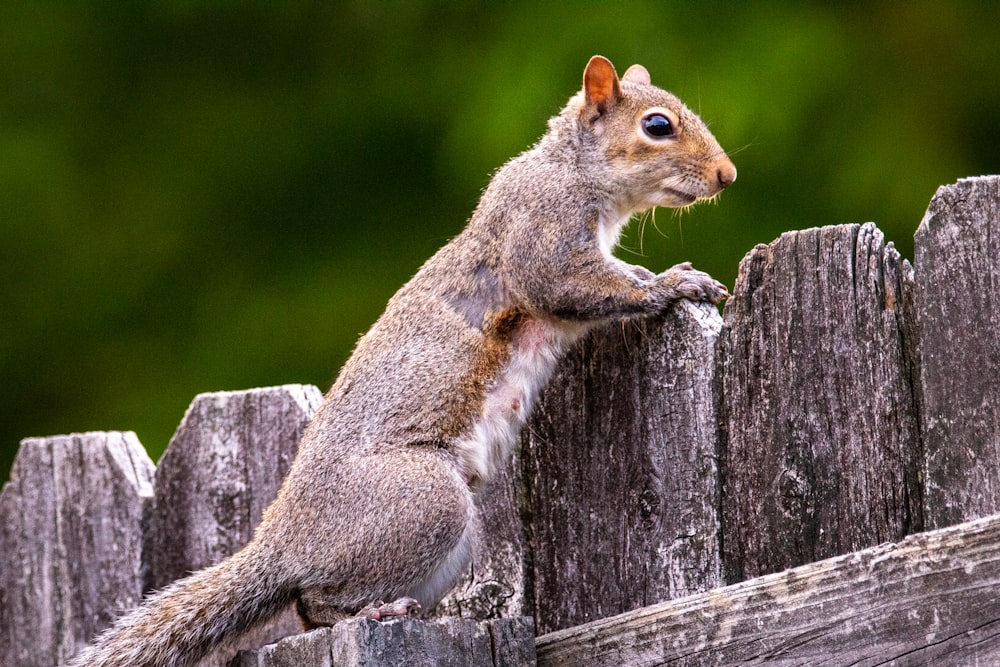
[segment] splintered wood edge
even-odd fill
[[[889,659],[933,646],[938,653],[961,650],[961,644],[983,640],[976,632],[1000,619],[994,596],[1000,580],[1000,514],[821,561],[681,599],[665,602],[540,636],[536,641],[539,665],[657,665],[680,659],[686,664],[721,664],[752,659],[771,659],[776,664],[801,664],[809,657],[851,656],[845,663],[871,658]]]

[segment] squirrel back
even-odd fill
[[[659,314],[682,298],[716,303],[727,295],[724,285],[683,263],[659,274],[625,263],[611,254],[631,214],[657,206],[682,207],[713,197],[735,180],[737,171],[702,121],[671,94],[652,86],[647,70],[634,65],[619,79],[610,61],[596,55],[585,68],[583,88],[554,119],[539,142],[496,172],[465,229],[427,261],[387,304],[386,311],[357,345],[303,437],[295,462],[250,544],[230,560],[173,585],[114,626],[72,664],[126,665],[177,665],[193,663],[229,635],[239,633],[294,602],[307,627],[332,623],[374,601],[413,598],[429,609],[455,584],[468,563],[475,506],[473,496],[503,465],[539,393],[567,348],[598,321]],[[118,655],[142,656],[130,663],[116,659]],[[238,591],[239,603],[224,592]]]

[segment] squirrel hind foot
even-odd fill
[[[413,598],[404,596],[390,603],[386,603],[379,601],[360,610],[357,614],[358,617],[362,617],[378,621],[385,621],[395,617],[405,617],[410,615],[419,613],[421,609],[420,603]]]
[[[332,604],[325,600],[322,594],[306,594],[299,597],[296,604],[296,609],[303,627],[307,631],[323,627],[330,627],[341,621],[352,617],[351,613],[342,607]],[[379,600],[360,609],[354,616],[379,621],[387,621],[394,618],[405,617],[418,614],[421,610],[421,606],[417,600],[411,597],[404,596],[388,603]]]

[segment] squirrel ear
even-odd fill
[[[596,54],[590,59],[584,73],[584,88],[587,107],[595,107],[599,113],[603,114],[609,106],[615,103],[621,95],[619,80],[613,65],[609,60]]]
[[[622,81],[629,81],[642,84],[651,85],[651,78],[649,73],[643,65],[635,64],[628,68],[622,77]]]

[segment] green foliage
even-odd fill
[[[657,270],[687,258],[731,285],[743,253],[789,229],[873,219],[908,256],[912,235],[936,186],[999,169],[997,111],[1000,107],[1000,5],[993,3],[686,3],[652,1],[609,3],[457,2],[243,3],[6,3],[0,13],[0,263],[0,474],[4,479],[20,437],[83,430],[134,429],[155,457],[163,449],[194,393],[302,381],[328,387],[359,334],[377,317],[388,297],[466,220],[491,172],[542,134],[546,120],[576,90],[588,56],[602,52],[621,69],[637,61],[705,117],[740,169],[739,181],[718,202],[678,216],[667,209],[631,230],[621,255]]]

